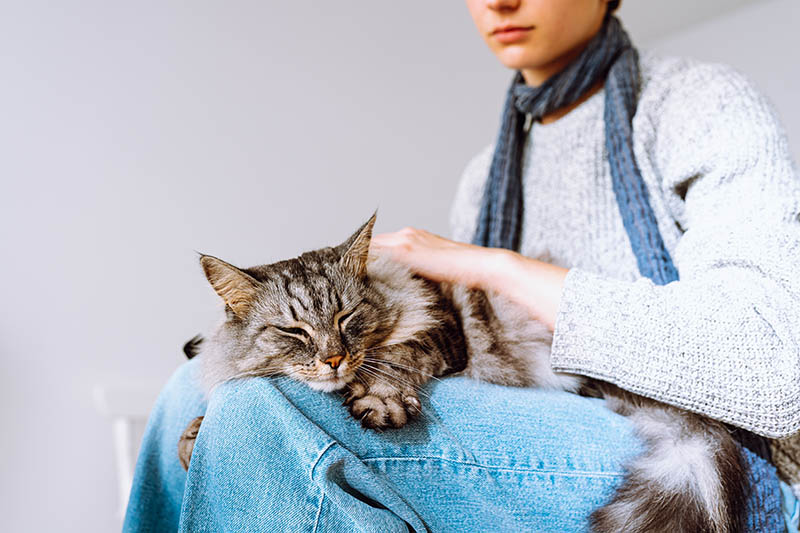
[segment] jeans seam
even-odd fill
[[[312,464],[310,470],[310,479],[313,483],[314,479],[314,473],[316,468],[321,461],[323,456],[327,453],[328,450],[336,444],[336,441],[332,441],[322,448],[318,454],[316,459]]]
[[[310,481],[314,484],[314,474],[316,468],[321,461],[323,457],[336,443],[335,441],[331,441],[320,450],[309,471],[310,475]],[[312,531],[312,533],[316,533],[318,530],[320,522],[321,514],[325,498],[325,491],[320,487],[321,496]]]
[[[564,476],[579,477],[603,477],[612,478],[625,476],[624,472],[607,472],[585,471],[576,470],[570,471],[530,468],[517,468],[486,465],[478,463],[461,461],[432,456],[411,456],[397,457],[387,456],[385,457],[372,457],[361,459],[365,462],[384,461],[402,461],[425,460],[432,460],[465,466],[469,466],[491,470],[504,471],[518,473],[529,473],[552,474]]]
[[[321,490],[321,494],[320,501],[316,515],[313,529],[311,533],[317,533],[320,521],[322,509],[325,497],[325,492]]]

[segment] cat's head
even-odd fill
[[[375,217],[375,214],[341,245],[307,252],[296,258],[245,269],[241,269],[210,255],[201,255],[200,263],[211,285],[226,305],[225,335],[219,337],[229,344],[227,357],[238,375],[268,375],[283,374],[307,383],[317,390],[331,391],[339,389],[355,377],[354,373],[369,351],[387,338],[393,326],[396,313],[387,307],[384,296],[370,284],[367,273],[367,258]]]

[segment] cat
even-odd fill
[[[747,466],[728,428],[720,422],[639,396],[599,380],[552,371],[549,363],[552,334],[547,327],[498,293],[428,280],[388,257],[368,252],[376,213],[343,243],[270,264],[241,269],[212,256],[202,254],[199,260],[209,282],[225,303],[225,319],[211,335],[194,337],[183,347],[188,357],[200,355],[205,391],[227,380],[244,377],[286,375],[303,382],[315,390],[342,393],[350,414],[366,428],[381,430],[401,427],[422,412],[417,390],[430,379],[455,374],[505,386],[545,388],[604,398],[609,409],[630,418],[646,450],[627,465],[624,480],[609,502],[589,517],[594,532],[692,532],[734,533],[744,530]],[[180,462],[186,470],[203,417],[197,417],[187,427],[178,444]]]

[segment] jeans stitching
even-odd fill
[[[445,462],[459,465],[476,467],[488,470],[492,470],[519,473],[531,473],[552,474],[564,476],[581,477],[602,477],[611,478],[624,476],[624,472],[603,472],[572,470],[570,471],[530,468],[519,468],[503,467],[448,459],[440,457],[430,456],[396,457],[371,457],[362,459],[363,462],[392,461],[402,461],[431,460]]]
[[[316,459],[311,466],[310,471],[310,478],[313,483],[314,480],[314,473],[316,468],[321,461],[323,456],[327,453],[328,450],[336,444],[336,442],[332,441],[322,448],[318,455]]]
[[[325,492],[321,490],[321,495],[317,513],[315,519],[314,525],[312,533],[317,533],[320,522],[321,514],[324,501],[325,497]]]
[[[312,483],[315,482],[314,477],[315,469],[320,463],[323,457],[337,442],[331,441],[319,451],[316,459],[311,466],[310,471],[310,479]],[[312,533],[316,533],[319,527],[322,509],[325,497],[325,491],[320,487],[321,495]]]

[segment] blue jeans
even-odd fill
[[[338,394],[319,392],[288,378],[256,378],[223,384],[216,389],[206,405],[194,380],[199,361],[193,359],[180,367],[163,390],[150,417],[139,456],[123,531],[285,531],[289,532],[526,531],[585,531],[589,514],[609,498],[622,479],[622,463],[642,450],[629,420],[606,409],[601,401],[567,393],[497,386],[455,376],[427,383],[420,395],[424,415],[402,429],[379,432],[364,429],[349,414]],[[177,459],[177,440],[192,418],[205,414],[188,473],[184,472]]]

